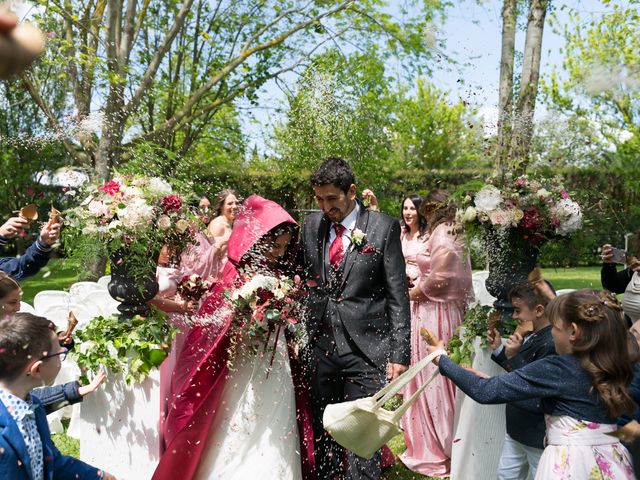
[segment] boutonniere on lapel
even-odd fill
[[[351,231],[351,250],[355,249],[361,253],[371,253],[375,252],[375,248],[370,244],[366,243],[366,234],[360,229],[357,228]]]

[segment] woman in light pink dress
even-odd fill
[[[427,355],[426,344],[421,338],[419,333],[420,327],[425,327],[446,343],[461,323],[472,293],[471,268],[469,256],[462,239],[452,232],[456,206],[449,202],[449,194],[443,190],[434,190],[425,197],[420,210],[426,219],[429,238],[415,259],[421,274],[409,292],[412,306],[411,363],[415,363]],[[455,385],[439,375],[404,415],[402,423],[407,450],[400,456],[401,461],[411,470],[421,474],[436,477],[449,477],[454,415]],[[438,368],[430,364],[405,387],[404,395],[411,396]]]

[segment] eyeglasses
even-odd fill
[[[45,360],[56,356],[60,356],[60,361],[64,361],[66,358],[69,350],[65,347],[61,347],[63,348],[63,350],[57,353],[45,355],[45,356],[39,358],[39,360]]]

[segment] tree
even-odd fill
[[[401,24],[383,11],[383,3],[377,0],[309,1],[250,0],[239,2],[232,0],[160,0],[152,2],[148,0],[40,0],[43,22],[50,30],[64,32],[51,40],[44,63],[24,79],[26,86],[54,129],[61,130],[60,120],[48,104],[41,69],[53,64],[64,64],[67,68],[63,79],[72,94],[74,112],[83,119],[99,110],[102,115],[99,130],[81,139],[63,138],[66,151],[79,163],[88,159],[100,180],[108,178],[113,167],[122,161],[123,152],[144,142],[181,155],[187,154],[218,112],[240,96],[255,101],[257,91],[269,80],[297,68],[327,44],[344,45],[352,41],[364,44],[385,41],[390,50],[413,61],[423,60],[425,51],[422,27],[441,6],[439,2],[409,2],[417,9],[415,15]]]
[[[529,160],[529,153],[533,128],[533,120],[538,89],[543,30],[549,0],[528,0],[528,12],[522,71],[517,93],[513,91],[513,62],[515,38],[516,3],[512,0],[504,0],[503,13],[502,50],[501,59],[499,113],[499,133],[496,163],[497,170],[504,171],[507,166],[518,173],[525,170]],[[515,95],[515,103],[510,99]]]
[[[544,85],[551,107],[566,115],[589,119],[599,129],[593,134],[604,138],[615,146],[619,146],[640,135],[640,51],[640,15],[638,11],[639,0],[629,0],[627,8],[614,4],[608,13],[584,22],[576,11],[569,11],[570,22],[564,26],[563,32],[566,42],[562,67],[566,77],[555,71]],[[605,6],[610,5],[610,1],[602,1]]]
[[[445,94],[432,86],[415,71],[409,72],[406,79],[398,79],[389,74],[386,61],[376,48],[365,52],[354,53],[346,57],[336,50],[331,50],[318,57],[303,75],[288,100],[289,106],[286,112],[286,120],[275,128],[273,146],[274,156],[266,162],[270,168],[282,172],[283,179],[298,177],[300,171],[311,171],[327,156],[341,156],[353,165],[359,184],[375,188],[382,187],[396,172],[449,168],[477,162],[482,153],[481,129],[477,128],[466,105],[461,101],[451,106]]]

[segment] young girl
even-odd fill
[[[557,297],[550,303],[548,309],[557,356],[546,357],[511,373],[489,378],[482,378],[460,367],[444,356],[436,360],[441,373],[452,380],[461,390],[479,403],[494,404],[526,400],[533,409],[538,403],[547,418],[546,445],[536,475],[536,480],[587,479],[593,478],[612,479],[635,479],[630,456],[616,437],[607,434],[616,431],[616,417],[624,413],[634,413],[636,406],[628,391],[628,386],[633,376],[633,359],[628,347],[628,337],[620,306],[616,299],[607,293],[590,290],[581,290]],[[429,353],[444,346],[439,341],[437,345],[428,347]]]
[[[10,316],[16,313],[20,310],[20,304],[22,296],[22,289],[16,280],[5,272],[0,271],[0,317],[4,318],[5,317]]]
[[[78,381],[35,389],[30,393],[39,398],[43,405],[47,414],[54,412],[62,407],[80,402],[86,395],[95,391],[106,377],[106,373],[101,370],[92,380],[90,384],[82,386]],[[18,282],[12,277],[4,272],[0,271],[0,320],[12,316],[20,310],[20,304],[22,296],[22,290]],[[66,344],[69,339],[63,338],[59,335],[60,342]]]

